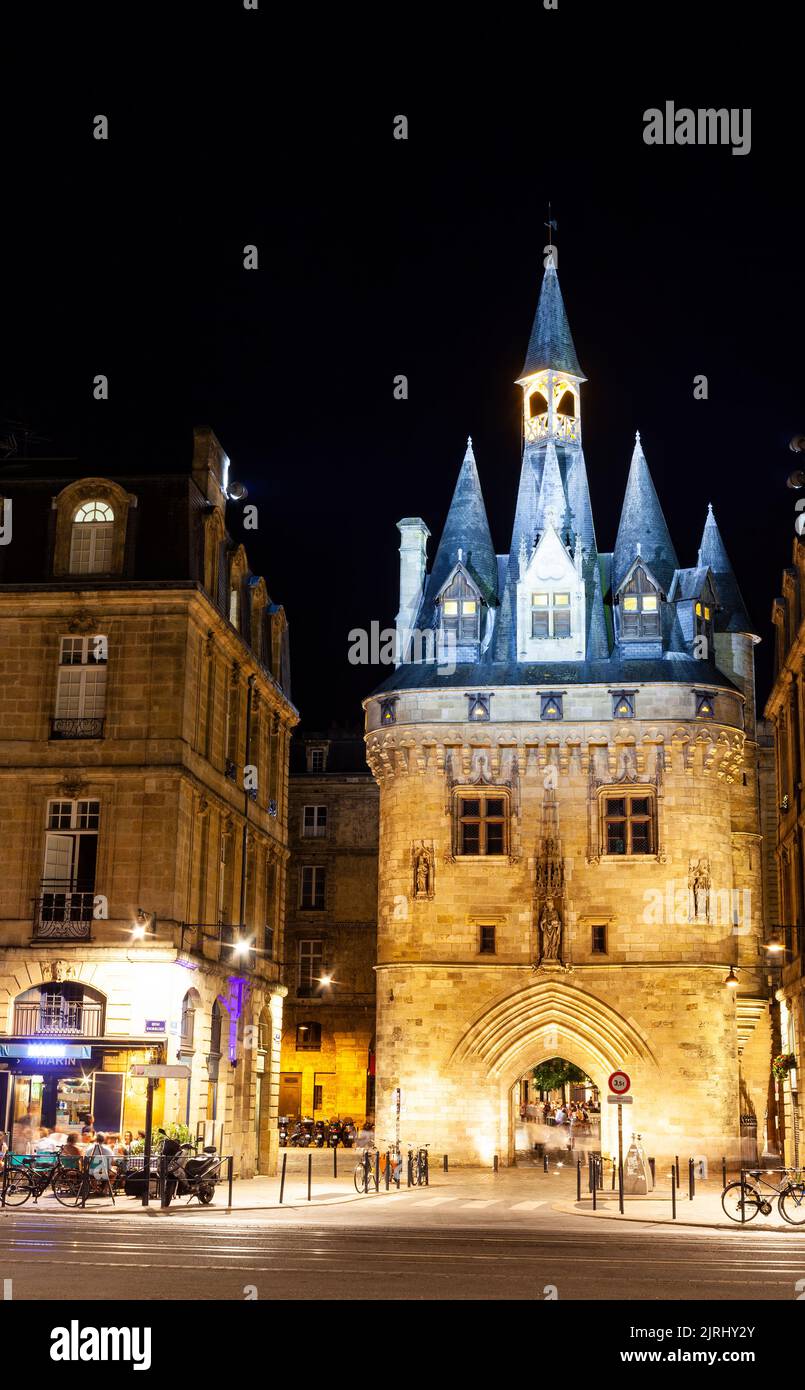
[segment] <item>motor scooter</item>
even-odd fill
[[[165,1201],[168,1206],[174,1196],[196,1197],[202,1205],[208,1205],[213,1201],[216,1182],[220,1180],[221,1160],[214,1145],[205,1146],[199,1154],[194,1145],[187,1143],[180,1145],[175,1140],[166,1140],[163,1146],[163,1157],[166,1162],[165,1187]]]

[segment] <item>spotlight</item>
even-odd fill
[[[245,501],[249,495],[246,488],[241,482],[234,481],[227,486],[227,496],[229,500],[236,501]]]
[[[320,977],[320,984],[325,987],[329,987],[332,983],[332,976],[329,974],[325,974]]]
[[[131,929],[131,935],[133,940],[142,940],[145,936],[145,926],[138,922],[133,925]]]
[[[251,948],[249,939],[245,938],[240,938],[233,943],[233,950],[235,955],[241,957],[247,954]]]

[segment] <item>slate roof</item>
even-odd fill
[[[732,691],[737,689],[733,682],[710,662],[691,658],[687,654],[667,653],[654,659],[622,659],[614,655],[608,659],[558,663],[554,662],[529,663],[482,660],[477,663],[460,664],[449,674],[434,663],[407,663],[392,671],[371,694],[378,695],[390,691],[436,688],[466,688],[493,689],[498,686],[532,686],[542,689],[556,689],[587,684],[634,685],[665,682]]]
[[[471,440],[469,438],[448,514],[427,584],[424,600],[418,620],[421,630],[433,626],[435,614],[435,599],[458,562],[460,549],[463,564],[478,584],[487,603],[497,603],[498,562],[493,545]]]
[[[673,544],[637,433],[613,556],[613,582],[616,593],[638,554],[667,594],[679,564]]]
[[[708,503],[708,511],[698,555],[699,566],[709,566],[714,575],[719,602],[715,615],[714,623],[716,631],[742,632],[757,635],[757,628],[753,625],[743,600],[738,583],[724,545],[713,511],[712,505]]]
[[[525,362],[520,379],[546,368],[556,368],[586,381],[579,363],[566,314],[555,266],[551,265],[545,269],[536,313],[527,350]]]

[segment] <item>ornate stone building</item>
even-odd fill
[[[235,1154],[241,1175],[270,1170],[275,1153],[282,1005],[281,962],[287,847],[287,771],[290,734],[298,716],[290,701],[286,619],[227,532],[228,460],[212,431],[196,429],[192,465],[182,471],[82,476],[73,463],[25,461],[0,473],[6,541],[0,549],[0,817],[4,853],[0,890],[0,1126],[22,1141],[27,1123],[76,1127],[82,1114],[93,1112],[97,1129],[135,1131],[143,1125],[145,1082],[131,1075],[132,1064],[150,1059],[190,1065],[191,1081],[160,1083],[156,1119],[186,1123]]]
[[[288,995],[285,1003],[279,1114],[327,1119],[335,1115],[361,1123],[374,1109],[375,966],[377,933],[377,881],[378,791],[367,765],[362,737],[333,729],[325,734],[296,737],[292,742],[289,802],[290,858],[287,885],[286,972]]]
[[[798,1081],[805,1071],[805,955],[802,936],[805,917],[805,792],[805,543],[797,536],[793,540],[792,563],[783,573],[782,594],[775,600],[772,612],[775,640],[775,679],[765,712],[773,728],[777,757],[775,804],[777,827],[776,862],[779,890],[779,915],[774,917],[767,950],[774,1005],[774,1054],[784,1060],[775,1079],[781,1143],[786,1162],[800,1164],[805,1156],[805,1133]]]
[[[760,959],[763,907],[753,648],[757,640],[710,507],[694,564],[680,564],[637,435],[614,549],[597,547],[582,444],[583,374],[570,333],[555,268],[548,265],[522,373],[523,457],[511,544],[503,556],[495,553],[470,442],[431,569],[427,571],[427,526],[416,516],[400,521],[399,666],[365,703],[368,759],[380,789],[377,1077],[378,1131],[392,1133],[396,1088],[400,1087],[404,1130],[467,1163],[513,1157],[513,1094],[516,1081],[549,1056],[579,1064],[606,1095],[608,1073],[624,1067],[633,1079],[630,1119],[659,1160],[671,1154],[736,1154],[746,1098],[762,1114],[768,1075],[767,999]],[[602,1147],[614,1148],[611,1108],[604,1105]]]

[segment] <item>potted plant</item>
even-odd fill
[[[772,1070],[775,1077],[781,1080],[785,1079],[788,1073],[794,1069],[796,1065],[796,1061],[795,1054],[791,1053],[785,1054],[781,1053],[774,1057],[772,1063]]]

